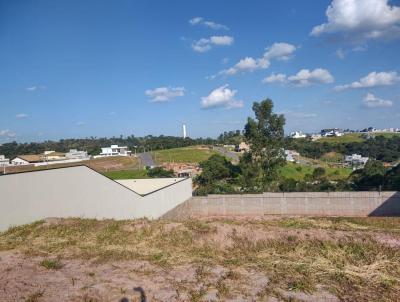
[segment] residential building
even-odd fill
[[[250,147],[247,143],[243,142],[242,142],[237,146],[235,147],[235,151],[238,152],[245,152],[250,151]]]
[[[320,134],[324,137],[332,137],[337,136],[335,137],[343,136],[343,131],[337,128],[331,128],[327,129],[322,129]]]
[[[107,147],[101,148],[102,150],[100,154],[100,156],[131,156],[131,151],[129,151],[127,146],[125,146],[111,145],[111,147]]]
[[[66,159],[65,154],[65,153],[58,152],[54,151],[45,151],[43,155],[43,160],[46,161],[64,160]]]
[[[20,165],[28,165],[40,162],[43,162],[43,158],[44,159],[42,155],[38,155],[34,154],[35,155],[20,155],[16,157],[11,160],[11,165],[19,166]]]
[[[68,159],[80,159],[85,160],[90,158],[87,152],[88,151],[79,151],[76,149],[70,149],[70,151],[64,155]]]
[[[8,158],[5,158],[5,155],[0,155],[0,167],[9,166],[10,164],[10,162]]]
[[[304,138],[307,136],[300,131],[294,131],[296,132],[291,132],[290,135],[290,137],[297,139],[298,138]]]
[[[286,161],[293,162],[295,162],[297,157],[301,155],[296,151],[294,150],[285,150]]]
[[[366,164],[369,159],[369,157],[362,157],[361,155],[357,154],[353,154],[351,155],[346,155],[345,158],[345,163],[348,165],[355,167],[362,168]]]

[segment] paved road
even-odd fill
[[[144,166],[148,166],[152,167],[155,166],[155,163],[150,153],[146,152],[147,153],[139,153],[138,156],[141,161],[142,165]]]
[[[239,156],[236,152],[230,151],[222,147],[214,146],[214,150],[218,152],[222,155],[235,162],[238,162],[239,160]]]

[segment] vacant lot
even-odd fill
[[[194,220],[181,222],[136,220],[132,221],[105,221],[74,219],[63,220],[50,219],[25,226],[17,227],[0,234],[0,293],[5,301],[119,301],[125,297],[132,301],[139,301],[139,291],[147,296],[148,301],[365,301],[396,301],[400,295],[400,218],[284,218],[270,217],[258,220],[234,219],[229,220],[223,219]]]
[[[216,154],[216,151],[211,150],[207,147],[201,147],[196,146],[192,147],[188,147],[168,149],[155,151],[153,153],[153,159],[159,164],[167,162],[186,163],[198,163],[202,161],[207,160],[212,154]]]
[[[314,167],[309,165],[297,164],[288,162],[284,167],[280,169],[280,173],[282,177],[287,178],[291,178],[295,180],[304,180],[304,177],[308,174],[312,175],[313,172],[316,166]],[[325,176],[330,180],[338,180],[347,179],[350,174],[351,174],[352,170],[348,168],[334,167],[330,167],[324,164],[320,163],[319,166],[322,166],[326,172]]]

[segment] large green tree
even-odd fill
[[[246,191],[256,191],[269,190],[272,188],[273,182],[277,180],[279,168],[285,164],[284,143],[284,131],[285,119],[283,115],[273,113],[273,102],[269,98],[260,102],[254,102],[252,108],[256,118],[249,117],[244,132],[245,141],[250,145],[250,151],[246,155],[242,157],[241,163],[242,173],[242,185]]]

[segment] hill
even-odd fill
[[[187,147],[160,150],[152,152],[153,158],[157,164],[161,164],[165,162],[190,163],[198,163],[202,161],[207,160],[212,154],[216,154],[216,151],[211,150],[209,146],[195,146],[191,147]]]
[[[49,219],[28,225],[12,228],[0,235],[0,285],[2,298],[9,301],[120,301],[124,298],[139,302],[140,291],[150,301],[358,301],[397,301],[400,290],[400,272],[398,268],[400,257],[400,218],[288,218],[268,217],[258,220],[242,218],[176,221],[156,220],[103,221],[78,219]]]

